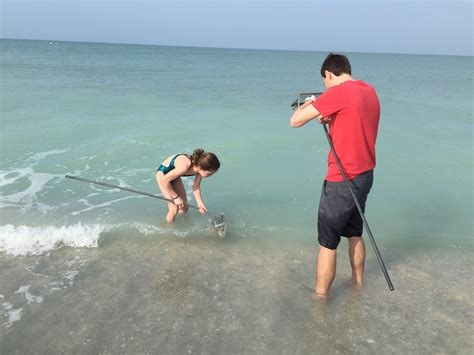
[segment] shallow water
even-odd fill
[[[210,211],[229,215],[233,232],[245,236],[255,236],[255,230],[285,230],[304,240],[313,239],[314,221],[322,181],[325,175],[328,146],[322,128],[314,123],[298,130],[289,128],[290,104],[300,91],[323,90],[317,67],[327,53],[167,47],[57,42],[0,40],[1,50],[0,72],[2,80],[0,186],[1,229],[4,225],[32,228],[30,235],[34,236],[38,227],[88,226],[97,240],[97,227],[139,224],[145,228],[161,223],[166,210],[166,203],[144,197],[64,179],[64,175],[70,174],[154,193],[158,192],[154,179],[154,170],[168,155],[179,152],[189,153],[198,146],[216,152],[223,163],[219,173],[203,182],[203,195]],[[369,201],[367,214],[379,240],[388,241],[394,234],[405,240],[429,238],[435,246],[452,244],[472,248],[473,227],[472,192],[472,57],[360,54],[350,54],[355,77],[372,83],[380,96],[382,112],[377,148],[377,163],[374,186]],[[185,185],[189,192],[192,181],[185,178]]]
[[[165,237],[156,235],[133,237],[129,236],[105,235],[96,249],[63,249],[43,255],[18,258],[5,256],[0,260],[3,309],[6,316],[0,331],[1,353],[68,353],[78,351],[88,353],[310,353],[319,352],[348,353],[468,353],[474,344],[471,337],[474,312],[472,297],[472,255],[455,249],[427,253],[422,251],[410,256],[383,250],[396,290],[389,292],[375,258],[370,255],[367,261],[366,282],[362,290],[351,287],[346,245],[342,243],[338,257],[338,273],[328,303],[315,299],[309,289],[314,283],[314,257],[312,245],[269,240],[227,239],[196,235],[192,238]]]

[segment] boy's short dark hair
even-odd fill
[[[344,73],[351,75],[351,66],[348,58],[344,55],[339,54],[335,54],[331,52],[326,58],[322,64],[320,73],[323,78],[325,77],[325,71],[329,71],[335,75],[338,76]]]

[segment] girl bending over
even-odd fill
[[[200,186],[202,179],[213,175],[220,168],[220,163],[216,155],[210,152],[206,152],[201,149],[196,149],[191,156],[184,154],[180,154],[169,156],[158,168],[156,174],[156,180],[159,188],[165,198],[172,199],[173,203],[168,203],[169,212],[166,217],[167,222],[173,222],[178,212],[185,213],[188,209],[186,193],[184,187],[181,177],[186,176],[195,176],[194,182],[192,187],[199,211],[204,214],[208,211],[202,200]]]

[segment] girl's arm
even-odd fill
[[[189,169],[191,164],[188,159],[184,160],[179,157],[175,161],[175,169],[174,169],[165,175],[157,176],[157,181],[159,178],[159,182],[165,191],[168,193],[169,197],[173,199],[176,205],[182,205],[184,204],[183,200],[179,197],[177,193],[173,188],[171,182],[176,179],[187,173],[188,169]],[[172,198],[177,197],[176,200]]]
[[[200,212],[203,213],[209,212],[208,211],[202,199],[201,194],[200,185],[202,180],[202,176],[198,174],[195,179],[192,187],[196,202]]]

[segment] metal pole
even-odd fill
[[[376,256],[381,267],[389,288],[392,292],[394,289],[392,283],[385,266],[368,224],[361,207],[353,191],[343,170],[342,165],[332,143],[332,141],[324,120],[322,120],[322,124],[331,149],[339,169],[350,192],[353,198],[362,219],[370,240],[375,252]]]
[[[69,175],[67,175],[64,177],[71,179],[79,181],[103,186],[111,188],[118,189],[135,193],[155,198],[173,203],[173,200],[160,196],[155,195],[150,193],[139,191],[131,188],[123,187],[106,183],[92,180],[78,177]],[[200,209],[196,206],[188,204],[188,206],[195,209]]]

